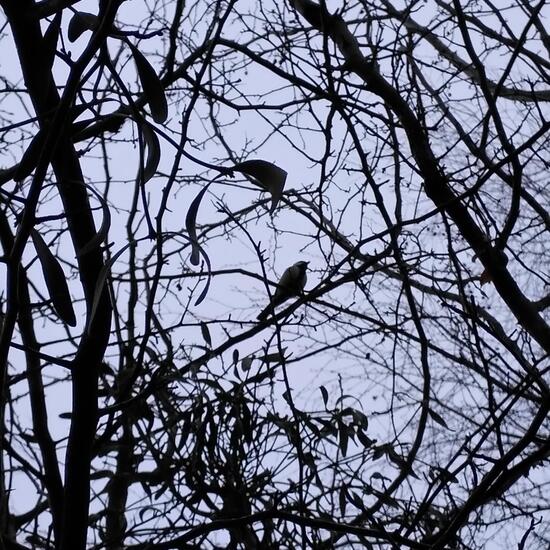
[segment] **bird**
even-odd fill
[[[278,283],[275,291],[271,298],[270,302],[260,313],[256,318],[260,321],[265,320],[269,314],[274,313],[274,308],[290,298],[301,294],[305,286],[307,279],[306,273],[309,262],[303,261],[299,261],[294,264],[285,270]]]

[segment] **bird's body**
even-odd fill
[[[307,267],[309,262],[299,261],[286,269],[279,281],[276,289],[267,307],[258,315],[257,319],[261,321],[267,318],[269,314],[274,313],[274,308],[290,298],[301,294],[307,281]]]

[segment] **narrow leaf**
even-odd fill
[[[320,386],[320,390],[322,394],[322,396],[324,403],[325,408],[327,407],[328,397],[328,393],[327,389],[323,386]]]
[[[201,248],[197,240],[196,221],[199,206],[210,184],[209,182],[198,194],[192,202],[186,216],[186,227],[191,243],[192,250],[191,253],[190,261],[192,265],[199,265],[200,253]]]
[[[364,432],[361,428],[358,428],[356,432],[359,440],[365,449],[366,448],[370,448],[375,442],[375,441],[369,438]]]
[[[168,114],[168,107],[164,88],[158,76],[143,54],[133,45],[129,43],[130,48],[132,52],[143,91],[148,101],[152,116],[154,121],[160,124],[166,121]]]
[[[357,508],[364,511],[365,509],[364,503],[362,501],[358,494],[350,490],[347,494],[349,501]]]
[[[234,171],[240,172],[250,177],[252,181],[264,190],[270,193],[272,200],[271,213],[275,210],[282,195],[287,177],[287,172],[274,164],[270,162],[262,160],[249,160],[236,164],[233,168]]]
[[[339,442],[339,447],[341,452],[344,457],[346,457],[348,447],[349,437],[347,430],[347,426],[345,426],[342,422],[338,422]]]
[[[347,500],[347,491],[345,486],[341,486],[339,490],[339,500],[340,512],[342,517],[345,517],[346,512]]]
[[[212,346],[212,342],[210,332],[208,326],[205,322],[201,322],[200,324],[201,332],[202,336],[206,343],[210,349]]]
[[[430,408],[428,408],[428,413],[433,420],[438,424],[444,427],[444,428],[449,429],[449,427],[441,415],[440,415],[436,412]]]
[[[89,329],[95,316],[103,291],[104,286],[113,266],[116,261],[129,247],[134,246],[139,240],[132,240],[124,246],[105,263],[98,276],[95,288],[91,311],[89,317],[87,325],[87,332]]]
[[[143,507],[139,512],[139,516],[141,521],[143,522],[145,517],[146,520],[150,520],[160,515],[160,511],[153,506],[147,506]],[[147,487],[149,493],[151,492],[149,487]]]
[[[205,286],[199,296],[194,305],[197,306],[204,300],[208,292],[210,286],[211,280],[211,265],[209,257],[201,250],[204,259],[207,266],[208,274]]]
[[[102,206],[103,214],[103,219],[100,227],[96,235],[87,243],[82,248],[77,254],[77,257],[81,257],[93,250],[95,250],[100,244],[106,240],[111,223],[111,216],[109,207],[103,197],[93,188],[83,183],[96,197]]]
[[[160,143],[157,135],[153,129],[147,124],[143,124],[141,127],[147,154],[143,170],[143,174],[141,178],[143,184],[147,183],[155,174],[160,161]]]
[[[402,470],[408,470],[410,475],[418,479],[417,475],[410,466],[405,458],[396,452],[394,448],[389,444],[386,449],[386,454],[389,459],[393,463]]]
[[[36,252],[41,265],[46,285],[55,310],[61,320],[71,326],[76,326],[76,319],[73,307],[72,300],[68,287],[65,275],[60,264],[50,250],[48,246],[37,231],[33,229],[31,235]]]

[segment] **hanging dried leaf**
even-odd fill
[[[248,444],[252,443],[254,432],[252,425],[252,415],[248,406],[246,402],[241,403],[241,419],[243,435],[245,440]]]
[[[282,348],[281,352],[277,352],[265,355],[261,358],[263,362],[268,363],[281,363],[284,359],[284,354],[287,348],[285,347],[283,348]]]
[[[341,452],[344,457],[346,457],[347,453],[349,438],[348,429],[346,425],[342,422],[338,420],[339,447]]]
[[[68,25],[68,38],[70,42],[74,42],[86,31],[95,29],[99,23],[99,18],[95,15],[90,13],[77,11],[75,12]]]
[[[291,394],[290,394],[288,390],[282,394],[283,399],[290,405],[292,404]]]
[[[262,160],[250,160],[239,163],[234,166],[233,170],[244,174],[250,177],[254,183],[270,194],[272,198],[271,213],[275,210],[282,195],[287,177],[287,172],[274,164],[270,162]]]
[[[132,44],[128,43],[132,52],[143,91],[149,105],[153,119],[158,124],[164,123],[168,115],[168,107],[164,88],[158,76],[143,54]]]
[[[186,227],[191,243],[191,248],[192,246],[190,261],[192,265],[198,265],[199,263],[201,247],[200,246],[197,239],[196,220],[199,206],[210,184],[209,182],[198,194],[192,202],[186,216]]]
[[[209,257],[201,250],[204,259],[207,266],[208,274],[205,286],[199,296],[194,305],[197,306],[204,300],[208,292],[210,286],[211,280],[211,265]]]
[[[411,466],[404,457],[399,454],[392,445],[388,444],[386,446],[386,454],[390,461],[394,464],[400,469],[404,471],[408,471],[409,475],[417,479],[419,479],[418,475],[414,471]]]
[[[328,399],[329,395],[327,390],[324,386],[320,386],[320,391],[321,391],[324,404],[325,408],[327,407]]]
[[[358,439],[365,448],[368,448],[372,447],[375,442],[375,440],[370,439],[364,432],[362,428],[358,428],[356,433],[358,438]]]
[[[104,286],[114,264],[119,257],[131,246],[135,246],[138,241],[143,239],[139,239],[137,240],[132,240],[124,246],[105,263],[98,276],[94,292],[91,311],[89,316],[86,330],[88,331],[93,321],[103,292]]]
[[[212,346],[212,341],[210,333],[208,326],[205,322],[201,322],[200,324],[201,332],[202,336],[206,343],[209,348],[213,347]]]
[[[106,240],[111,223],[111,216],[109,208],[106,202],[100,194],[92,187],[82,183],[86,188],[93,192],[100,203],[103,211],[103,219],[99,230],[95,236],[77,253],[77,257],[81,257],[93,250],[94,250],[102,243]]]
[[[140,178],[143,184],[147,183],[152,178],[156,172],[160,161],[160,142],[156,133],[148,124],[142,124],[141,126],[144,143],[147,154],[143,170],[143,176]]]
[[[252,364],[254,359],[254,356],[250,356],[243,358],[241,362],[241,367],[245,372],[249,370],[250,370]]]
[[[48,246],[37,231],[33,229],[31,235],[36,252],[41,265],[47,289],[54,308],[60,319],[70,326],[76,326],[76,319],[73,307],[72,300],[68,287],[66,277],[60,264],[50,250]]]
[[[356,409],[352,409],[351,412],[353,418],[355,423],[359,426],[364,429],[368,429],[368,418],[365,414],[360,411]]]
[[[432,409],[428,407],[428,413],[431,418],[438,424],[439,424],[444,427],[444,428],[449,429],[449,427],[446,422],[441,415],[440,415]]]
[[[339,490],[339,502],[340,512],[342,517],[345,517],[346,512],[347,500],[348,502],[347,495],[347,491],[345,486],[341,486]]]

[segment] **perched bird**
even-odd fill
[[[299,296],[304,289],[307,279],[306,273],[309,262],[299,261],[286,269],[279,281],[276,289],[271,299],[269,304],[256,318],[261,321],[266,319],[270,313],[274,313],[274,308],[284,302],[288,299],[295,296]]]

